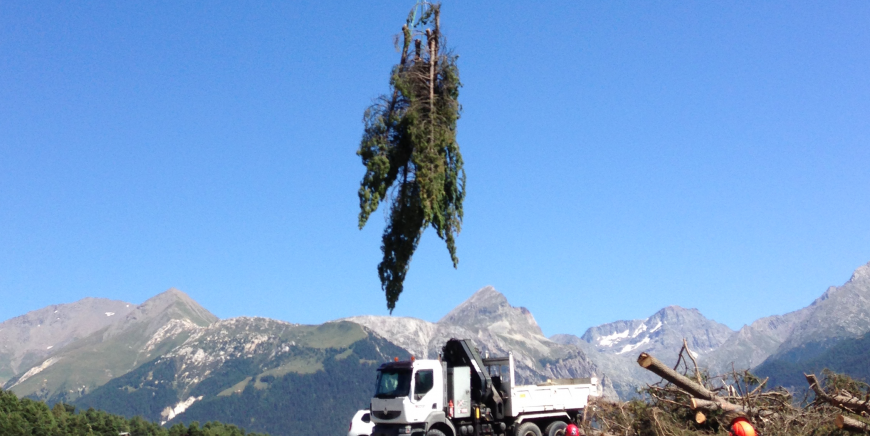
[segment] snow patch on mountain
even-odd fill
[[[640,334],[647,330],[647,327],[645,323],[641,323],[637,328],[632,335],[632,337],[636,337]]]
[[[55,363],[61,359],[55,357],[51,357],[43,362],[41,365],[32,368],[25,373],[16,383],[9,387],[9,389],[23,382],[33,376],[41,372]]]
[[[622,354],[635,350],[640,347],[650,342],[650,338],[646,336],[641,342],[634,344],[625,345],[620,351],[616,352],[616,354]]]
[[[669,306],[644,319],[618,321],[590,328],[581,339],[595,347],[597,351],[608,354],[621,355],[633,352],[646,352],[663,356],[675,356],[681,347],[685,337],[691,350],[698,351],[705,354],[715,349],[727,340],[734,332],[726,326],[706,318],[696,309],[687,309],[677,306]]]
[[[163,425],[177,416],[181,414],[195,402],[202,399],[203,396],[196,397],[192,396],[185,400],[180,402],[173,407],[167,407],[161,412],[161,416],[163,419],[160,424]]]
[[[628,337],[629,329],[622,332],[600,337],[598,341],[600,346],[611,347],[618,341]]]

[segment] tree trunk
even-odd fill
[[[436,32],[433,32],[429,29],[426,30],[427,42],[429,53],[429,111],[430,133],[429,137],[430,147],[434,147],[434,137],[436,117],[435,112],[435,95],[434,90],[436,79],[435,71],[437,59],[436,43],[437,35],[437,26],[436,28]]]
[[[870,431],[870,424],[845,416],[841,414],[837,416],[835,420],[835,424],[837,428],[853,432],[857,432],[864,433]]]
[[[646,353],[641,353],[638,360],[640,366],[656,374],[672,383],[690,394],[691,396],[711,401],[721,401],[718,397],[704,387],[688,378],[678,373],[654,357]]]
[[[770,411],[751,407],[747,408],[743,406],[734,404],[720,399],[716,401],[704,400],[705,399],[692,398],[691,403],[691,407],[694,411],[699,409],[708,412],[712,412],[720,410],[727,412],[735,412],[745,416],[756,415],[764,417],[772,417],[776,415],[774,412]]]

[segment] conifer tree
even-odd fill
[[[358,152],[366,169],[359,192],[360,203],[359,228],[363,228],[371,215],[384,200],[390,203],[389,217],[382,239],[383,260],[378,266],[378,273],[390,313],[395,308],[413,254],[425,229],[430,225],[446,244],[455,269],[458,265],[454,238],[460,232],[463,215],[462,203],[465,195],[465,175],[462,158],[456,139],[456,125],[461,109],[458,100],[460,82],[456,61],[458,57],[445,48],[445,42],[440,30],[440,5],[423,1],[414,6],[402,30],[402,43],[400,61],[392,70],[390,78],[391,93],[379,97],[364,113],[364,133]]]

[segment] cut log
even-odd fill
[[[755,415],[763,417],[772,417],[777,415],[770,410],[760,409],[752,407],[748,408],[722,400],[717,401],[713,401],[695,398],[691,398],[691,406],[692,410],[697,410],[709,412],[721,411],[728,412],[735,412],[741,415],[749,416],[750,415]]]
[[[695,414],[695,422],[698,424],[703,424],[707,420],[706,416],[703,412],[699,411],[698,410]]]
[[[738,407],[742,412],[742,407],[725,402],[726,406],[723,408],[723,402],[706,400],[705,399],[691,398],[691,410],[703,410],[709,412],[713,412],[721,410],[726,411],[737,411]]]
[[[853,432],[866,432],[870,431],[870,424],[842,415],[838,415],[835,420],[835,425],[840,429],[841,429]]]
[[[870,404],[866,400],[862,400],[858,397],[853,397],[842,395],[828,395],[822,388],[814,374],[805,375],[806,379],[810,386],[810,388],[814,391],[817,397],[835,406],[847,411],[855,413],[865,413],[870,414]]]
[[[642,367],[656,374],[672,383],[685,391],[694,397],[711,401],[720,401],[717,396],[707,389],[694,381],[678,373],[654,357],[646,353],[641,353],[638,359],[638,364]]]

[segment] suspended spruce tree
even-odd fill
[[[366,169],[359,192],[360,203],[359,228],[363,228],[371,215],[384,200],[389,202],[389,216],[382,240],[383,259],[378,266],[379,276],[391,314],[403,289],[403,283],[413,254],[425,229],[431,225],[447,246],[454,268],[458,265],[454,238],[460,232],[463,215],[462,203],[465,195],[465,175],[462,158],[456,139],[456,125],[461,109],[458,99],[460,83],[456,61],[458,56],[447,50],[440,29],[440,4],[420,2],[412,10],[402,30],[402,43],[400,61],[392,70],[390,78],[391,92],[378,98],[364,113],[365,130],[358,152]]]

